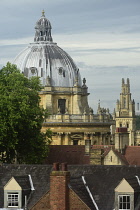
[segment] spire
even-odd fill
[[[98,104],[97,114],[101,114],[101,110],[100,103],[100,98]]]
[[[129,79],[128,77],[127,79],[127,84],[129,85],[130,84]]]
[[[124,85],[125,81],[124,83],[124,78],[122,78],[122,85]]]
[[[100,100],[99,98],[98,107],[99,109],[100,107]]]

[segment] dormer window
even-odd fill
[[[22,207],[25,203],[25,196],[27,199],[29,195],[31,190],[34,190],[33,185],[33,183],[31,188],[31,183],[32,181],[30,175],[29,176],[25,175],[26,176],[16,176],[11,178],[4,187],[4,208],[9,209],[21,209]]]
[[[15,192],[11,192],[7,193],[7,201],[8,207],[18,207],[19,205],[19,194]]]
[[[122,180],[119,184],[115,189],[115,210],[134,210],[134,188],[130,185],[131,181],[133,184],[134,181],[135,185],[134,187],[138,187],[135,182],[136,182],[136,178],[135,177],[133,181],[133,183],[131,178],[131,180],[122,179]],[[130,181],[130,184],[129,182]]]

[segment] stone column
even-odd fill
[[[134,131],[130,130],[129,137],[129,146],[134,146]]]
[[[96,133],[94,132],[95,133],[91,133],[90,137],[91,141],[91,145],[95,144],[94,143],[94,136],[92,136]]]
[[[57,135],[57,145],[62,145],[62,136],[63,132],[58,132]]]
[[[105,145],[105,133],[102,132],[101,134],[102,140],[102,144]]]
[[[69,145],[69,136],[70,132],[65,132],[65,145]]]

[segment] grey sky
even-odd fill
[[[139,92],[140,86],[139,82],[140,76],[140,14],[140,0],[57,0],[18,0],[0,0],[0,66],[3,66],[8,60],[12,61],[17,54],[31,42],[33,42],[35,22],[40,18],[42,9],[44,9],[46,16],[50,21],[52,25],[52,33],[54,41],[62,48],[69,53],[78,66],[82,77],[86,77],[90,93],[89,100],[89,104],[96,110],[99,98],[101,101],[101,106],[109,107],[112,111],[121,90],[121,81],[122,77],[126,78],[130,78],[132,97],[135,99],[136,103],[139,102]]]

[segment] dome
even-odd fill
[[[46,18],[43,10],[41,18],[36,22],[35,28],[35,32],[34,43],[29,44],[29,46],[22,51],[15,59],[14,62],[20,70],[26,76],[29,78],[33,76],[39,76],[42,84],[44,86],[48,85],[59,87],[73,87],[76,81],[78,82],[78,86],[82,87],[81,86],[81,79],[79,71],[72,58],[62,49],[55,43],[53,41],[51,34],[51,25],[50,21]],[[48,83],[49,80],[49,84]]]

